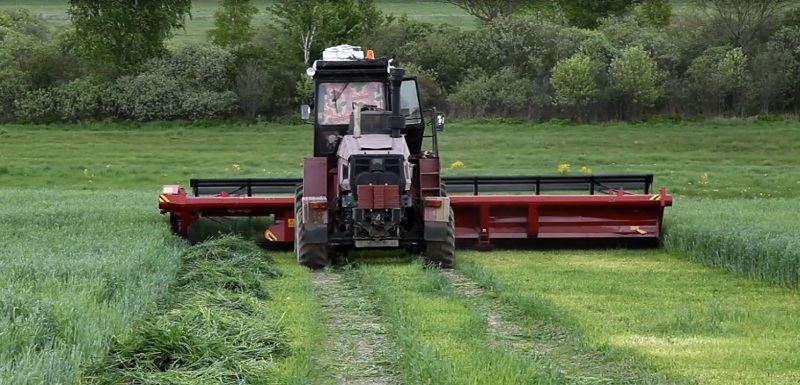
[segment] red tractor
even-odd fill
[[[447,268],[455,264],[457,239],[484,249],[503,243],[516,247],[529,240],[579,239],[586,240],[630,240],[653,244],[659,242],[664,207],[672,204],[672,198],[663,187],[659,194],[651,194],[652,175],[526,176],[495,176],[441,177],[437,134],[444,129],[443,119],[434,109],[422,110],[416,81],[390,59],[379,58],[352,45],[328,48],[306,73],[314,79],[313,103],[303,108],[304,117],[313,119],[314,133],[313,156],[303,159],[303,178],[191,179],[192,197],[180,186],[165,185],[158,201],[161,213],[169,213],[173,231],[186,237],[190,225],[201,217],[272,216],[275,222],[264,231],[265,239],[275,243],[293,243],[298,263],[313,269],[324,268],[332,258],[354,249],[401,248],[422,255],[427,263]],[[430,137],[431,149],[423,149],[423,140]],[[429,111],[431,134],[425,133]],[[481,195],[488,191],[508,194]]]
[[[455,260],[455,238],[454,217],[448,199],[441,189],[439,155],[435,145],[432,152],[422,150],[425,121],[420,105],[416,79],[405,77],[405,71],[386,58],[370,59],[361,51],[345,46],[327,50],[332,57],[316,62],[307,73],[315,79],[314,104],[314,156],[304,159],[303,181],[297,187],[295,198],[295,252],[299,263],[312,268],[323,268],[332,256],[357,248],[403,248],[422,251],[426,261],[444,267],[452,267]]]

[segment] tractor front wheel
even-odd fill
[[[447,232],[445,240],[441,241],[427,241],[424,259],[426,264],[449,269],[454,267],[456,257],[455,238],[455,233],[454,214],[451,207],[449,214],[449,218]]]
[[[317,270],[325,268],[328,262],[328,256],[329,252],[327,243],[311,243],[307,242],[305,234],[305,225],[303,221],[303,217],[302,198],[303,194],[302,185],[299,185],[296,190],[295,199],[295,237],[294,248],[297,261],[302,265],[313,270]]]

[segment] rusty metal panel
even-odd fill
[[[374,200],[373,185],[360,185],[357,187],[358,201],[358,207],[362,209],[370,209],[374,208]]]
[[[320,196],[327,197],[328,167],[327,158],[321,157],[310,157],[304,159],[303,166],[303,196]]]

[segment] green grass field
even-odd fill
[[[392,14],[398,17],[405,13],[411,18],[432,23],[446,23],[467,28],[475,28],[475,21],[471,16],[456,6],[433,1],[416,1],[378,0],[376,2],[381,10],[387,14]],[[200,42],[206,40],[206,31],[213,27],[213,13],[219,8],[219,2],[215,0],[192,0],[192,18],[187,21],[185,30],[176,30],[172,43],[179,44],[190,42]],[[45,0],[34,2],[11,0],[0,0],[0,9],[7,8],[26,8],[37,14],[41,14],[45,18],[54,26],[68,25],[69,17],[67,13],[68,3],[62,0]],[[271,2],[267,0],[257,0],[253,2],[259,9],[259,14],[256,15],[254,24],[261,25],[267,22],[269,18],[267,7]]]
[[[655,173],[656,182],[676,194],[675,206],[666,210],[667,251],[462,252],[459,270],[487,291],[478,300],[455,291],[448,277],[432,275],[403,259],[365,259],[352,270],[335,270],[348,284],[326,295],[351,296],[349,286],[365,303],[359,309],[374,315],[399,353],[395,364],[378,366],[395,378],[413,382],[449,378],[458,384],[504,378],[506,383],[600,383],[601,378],[638,383],[708,383],[719,384],[796,383],[799,374],[796,308],[800,305],[796,288],[798,275],[799,167],[800,134],[795,121],[749,122],[722,120],[696,124],[572,126],[451,122],[440,138],[445,175],[556,174],[559,164],[570,163],[572,175],[589,166],[594,173]],[[310,126],[162,124],[101,124],[62,126],[0,126],[0,226],[4,235],[0,257],[3,311],[0,383],[78,382],[82,368],[104,355],[114,338],[123,338],[149,305],[158,301],[177,270],[180,244],[169,237],[165,218],[157,213],[156,194],[162,183],[186,184],[191,177],[299,176],[301,159],[310,152]],[[286,253],[276,253],[276,259],[287,275],[268,286],[273,294],[272,314],[279,310],[291,336],[292,353],[277,362],[273,374],[284,383],[329,382],[341,359],[320,348],[328,336],[315,279]],[[486,346],[476,341],[495,341],[494,312],[525,333],[499,345]],[[588,368],[574,356],[593,357]],[[452,324],[430,323],[436,317],[453,320]],[[378,309],[365,305],[373,300],[383,304]],[[552,346],[548,352],[537,351],[537,346]]]
[[[193,177],[266,177],[301,176],[301,160],[311,152],[311,126],[161,123],[36,126],[0,125],[0,306],[0,384],[95,383],[87,374],[110,355],[126,363],[132,353],[155,354],[147,343],[155,332],[200,345],[186,345],[198,360],[190,371],[164,366],[138,379],[142,383],[192,383],[215,376],[223,383],[237,383],[241,374],[270,383],[293,384],[382,383],[519,384],[795,384],[800,382],[800,328],[798,320],[800,272],[800,135],[795,119],[772,122],[719,119],[697,124],[613,124],[592,126],[501,124],[494,122],[453,122],[440,139],[445,175],[551,175],[567,163],[571,174],[651,173],[676,196],[674,207],[666,209],[665,249],[653,250],[459,252],[460,266],[451,274],[425,270],[416,262],[397,256],[358,255],[356,262],[316,275],[297,265],[290,253],[273,253],[283,277],[261,282],[270,300],[256,303],[236,297],[222,299],[202,292],[206,282],[199,283],[193,299],[164,310],[177,279],[186,276],[181,256],[187,245],[169,236],[166,219],[157,212],[156,195],[161,184],[186,184]],[[458,8],[436,2],[377,1],[385,13],[407,13],[415,19],[474,28],[474,20]],[[197,338],[211,330],[223,334],[244,326],[272,336],[274,324],[288,344],[278,355],[249,348],[252,334],[240,332],[233,339]],[[193,1],[193,18],[171,43],[204,41],[217,1]],[[45,16],[54,26],[68,24],[65,0],[20,1],[0,0],[0,8],[25,7]],[[244,341],[241,363],[217,359],[230,353],[230,341]],[[111,366],[104,382],[120,382]],[[675,12],[687,11],[687,1],[675,1]],[[268,1],[256,1],[262,13]]]

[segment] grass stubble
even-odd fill
[[[554,373],[537,366],[520,353],[494,344],[488,332],[486,317],[464,300],[438,271],[426,269],[418,259],[410,263],[406,260],[389,258],[383,258],[358,265],[344,274],[345,280],[362,289],[375,306],[378,313],[385,322],[387,334],[398,350],[397,365],[399,382],[410,384],[527,384],[566,383],[554,378]]]
[[[387,337],[383,320],[376,313],[376,305],[352,279],[345,279],[347,268],[331,267],[324,270],[311,273],[317,300],[320,304],[324,316],[323,327],[326,336],[318,362],[324,375],[320,383],[329,384],[368,385],[383,385],[398,384],[396,368],[394,364],[398,359],[395,346]]]

